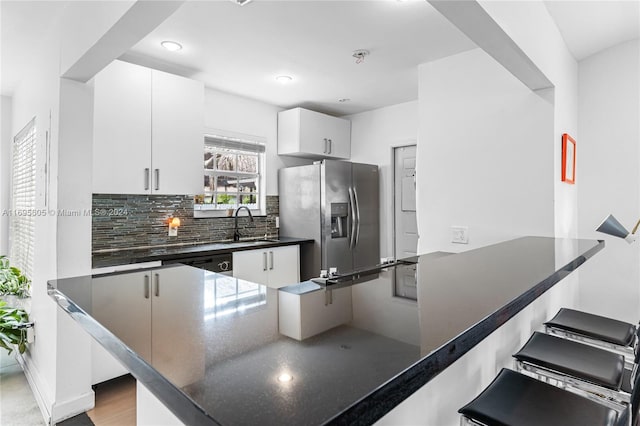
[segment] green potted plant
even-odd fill
[[[33,325],[29,321],[28,314],[22,309],[8,307],[6,301],[0,301],[0,346],[8,351],[9,355],[13,352],[14,348],[18,349],[19,353],[24,353],[27,346],[27,335],[28,329]]]
[[[31,282],[29,278],[23,274],[21,270],[16,267],[10,265],[7,257],[3,255],[0,255],[0,295],[12,295],[21,298],[29,297],[30,286]]]

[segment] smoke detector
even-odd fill
[[[366,56],[367,56],[371,53],[367,50],[363,49],[358,49],[353,52],[352,56],[356,59],[356,63],[359,64],[363,62]]]

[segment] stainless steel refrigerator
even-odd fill
[[[332,267],[336,267],[339,274],[349,273],[379,264],[380,259],[379,238],[379,175],[378,166],[374,165],[332,160],[323,160],[314,164],[280,169],[278,178],[279,196],[280,236],[311,238],[315,240],[314,245],[301,245],[301,279],[307,279],[319,276],[320,270],[328,270]]]

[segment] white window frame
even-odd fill
[[[11,195],[11,214],[9,224],[9,259],[12,265],[16,266],[28,277],[33,280],[35,237],[36,197],[36,152],[37,144],[36,121],[35,117],[14,137],[12,150]]]
[[[256,178],[257,182],[255,195],[257,204],[251,211],[253,215],[262,215],[266,214],[266,198],[265,194],[266,184],[266,175],[265,171],[266,155],[266,144],[257,138],[249,137],[226,136],[216,132],[217,133],[205,133],[203,154],[208,147],[217,147],[238,152],[244,152],[257,155],[258,159],[257,164],[257,173],[246,173],[234,171],[218,170],[208,169],[203,164],[203,177],[208,176],[214,178],[217,176],[224,176],[235,177],[239,179],[246,178]],[[197,196],[194,205],[194,217],[222,217],[229,216],[230,212],[243,205],[239,200],[243,193],[238,192],[235,204],[221,207],[216,205],[215,200],[216,193],[205,193]],[[201,203],[200,200],[206,197],[214,197],[213,203]]]

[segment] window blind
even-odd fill
[[[205,135],[205,144],[217,147],[256,153],[264,153],[266,150],[265,145],[261,143],[253,142],[242,140],[217,136]]]
[[[29,278],[33,277],[33,257],[35,235],[34,230],[35,221],[36,169],[36,125],[34,117],[14,138],[12,165],[12,184],[11,201],[12,213],[10,217],[10,237],[9,258],[12,264],[18,267]]]

